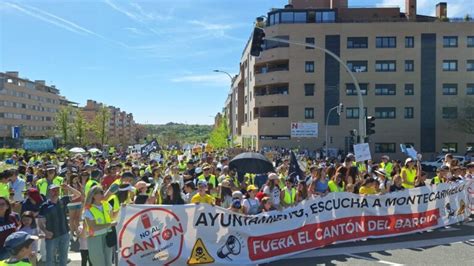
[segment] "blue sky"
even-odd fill
[[[150,1],[88,0],[74,0],[23,1],[1,0],[0,5],[0,71],[19,71],[22,78],[46,80],[48,84],[55,84],[67,98],[84,105],[87,99],[93,99],[133,113],[138,123],[166,123],[171,121],[192,124],[212,124],[214,115],[221,110],[228,93],[230,81],[226,75],[212,72],[214,68],[237,74],[241,53],[250,35],[255,17],[266,14],[271,7],[282,7],[289,1],[283,0],[158,0]],[[474,0],[448,0],[448,16],[464,16],[468,10],[471,14],[474,9]],[[397,5],[404,11],[404,0],[350,0],[349,4],[354,6]],[[432,15],[437,1],[427,0],[418,0],[418,13]]]

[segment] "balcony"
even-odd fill
[[[287,83],[289,79],[289,60],[277,60],[261,64],[255,65],[254,71],[255,75],[255,85],[258,86],[277,83]]]
[[[289,83],[282,83],[280,84],[273,84],[265,86],[255,87],[254,89],[255,103],[256,107],[263,106],[287,105],[289,97],[288,98],[289,92]]]
[[[281,60],[281,61],[290,59],[289,58],[289,48],[287,47],[277,47],[275,48],[267,49],[262,52],[260,56],[255,58],[255,64],[262,64],[266,62],[273,61]]]
[[[262,107],[254,108],[254,118],[288,118],[289,116],[289,107],[287,106],[264,106],[266,107]]]

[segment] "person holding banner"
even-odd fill
[[[282,190],[280,194],[280,200],[282,203],[282,207],[289,207],[295,205],[296,201],[296,188],[293,187],[293,182],[291,177],[287,175],[285,186]]]
[[[252,185],[248,185],[247,187],[248,197],[244,199],[243,204],[243,213],[249,215],[253,215],[258,214],[260,202],[259,201],[256,197],[257,191],[258,193],[258,189],[256,186]]]
[[[344,178],[344,174],[341,172],[339,172],[334,175],[328,183],[328,185],[330,192],[344,192],[345,188],[345,183],[343,179]]]
[[[264,193],[270,197],[272,205],[275,209],[280,209],[280,204],[281,198],[280,200],[281,194],[280,196],[281,190],[280,192],[279,184],[280,180],[278,175],[275,173],[270,173],[266,184],[263,188],[263,193]]]
[[[400,175],[397,174],[393,176],[392,179],[393,184],[390,187],[390,192],[394,192],[403,190],[405,189],[402,185],[402,179]]]
[[[362,195],[373,195],[377,194],[376,184],[376,180],[370,176],[363,181],[361,186],[359,189],[359,194]]]

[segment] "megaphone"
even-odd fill
[[[240,254],[241,250],[241,244],[239,240],[234,236],[230,235],[225,244],[218,250],[217,254],[219,258],[225,258],[229,260],[233,260],[229,257],[230,254],[235,255],[236,255]]]

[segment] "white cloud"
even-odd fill
[[[106,41],[111,42],[123,47],[127,47],[127,45],[121,42],[110,39],[104,36],[86,28],[81,26],[76,23],[43,10],[29,5],[16,3],[16,4],[5,2],[4,4],[9,7],[17,10],[27,15],[38,19],[61,28],[74,33],[82,35],[87,35],[96,37]]]
[[[224,86],[228,86],[230,85],[230,81],[228,76],[218,73],[215,73],[211,74],[185,75],[171,79],[172,82],[179,83],[198,83],[206,85]]]

